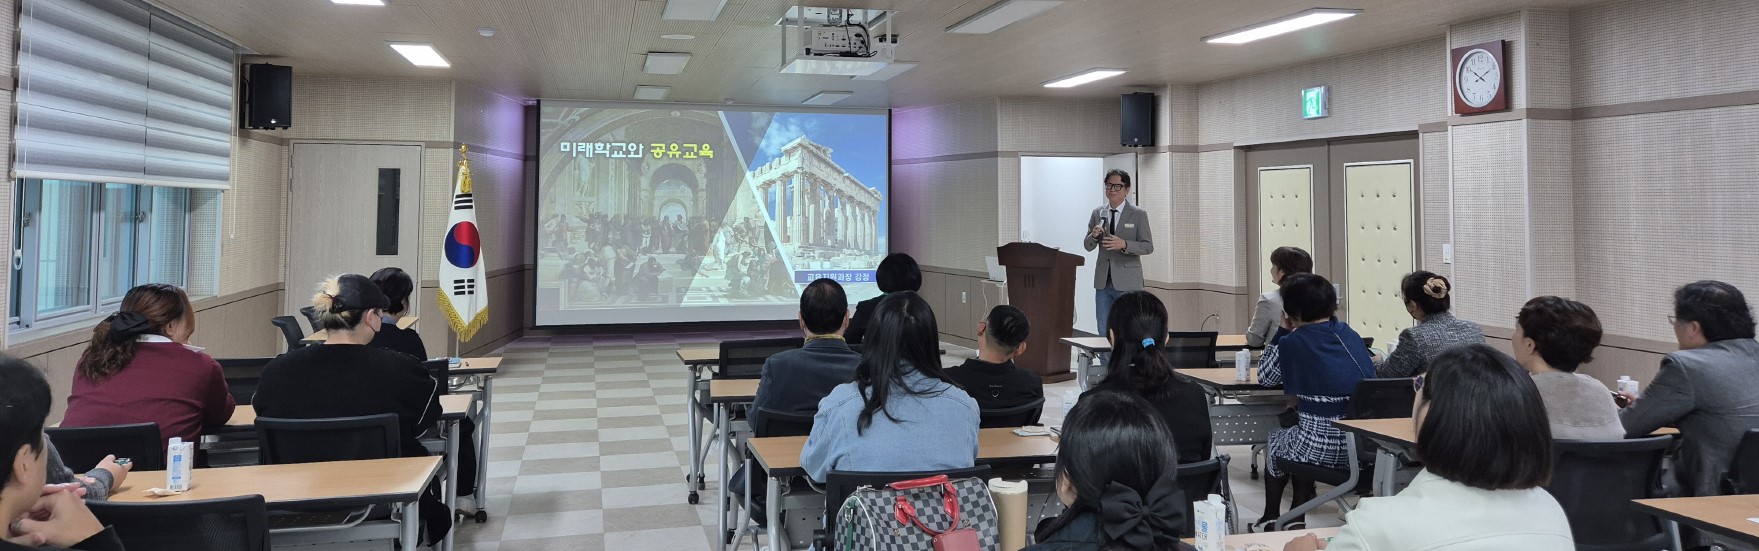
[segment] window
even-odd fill
[[[20,329],[81,321],[113,311],[130,288],[150,282],[187,286],[191,193],[189,189],[43,179],[19,180],[15,215],[11,322]]]

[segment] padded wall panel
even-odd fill
[[[1346,286],[1343,299],[1347,308],[1349,325],[1365,337],[1372,337],[1380,344],[1396,338],[1399,332],[1414,323],[1405,309],[1399,287],[1401,278],[1415,268],[1414,256],[1413,167],[1408,161],[1400,163],[1346,166],[1344,170],[1346,203]]]
[[[1174,252],[1179,222],[1171,214],[1172,181],[1171,164],[1175,155],[1192,156],[1188,154],[1160,153],[1146,153],[1138,156],[1137,194],[1139,206],[1149,212],[1157,248],[1156,253],[1142,258],[1145,280],[1171,282]]]
[[[1531,250],[1533,289],[1535,295],[1575,296],[1578,278],[1576,220],[1573,197],[1571,121],[1529,120],[1529,197],[1531,216]]]
[[[1171,168],[1170,205],[1166,215],[1170,219],[1172,230],[1170,238],[1162,238],[1162,243],[1171,243],[1172,251],[1168,250],[1172,276],[1170,282],[1181,283],[1201,281],[1202,259],[1202,230],[1209,222],[1203,220],[1199,202],[1202,168],[1199,153],[1172,153]]]
[[[1526,64],[1525,69],[1528,84],[1526,96],[1528,107],[1566,109],[1572,107],[1570,62],[1571,58],[1570,19],[1567,11],[1561,10],[1533,9],[1525,11]]]
[[[1256,247],[1257,257],[1262,266],[1270,266],[1269,260],[1271,252],[1282,246],[1294,246],[1310,252],[1314,250],[1314,232],[1312,167],[1301,167],[1260,169],[1258,173],[1259,183],[1258,196],[1259,242]],[[1263,283],[1258,292],[1272,291],[1277,287],[1268,276],[1261,279]]]
[[[1448,133],[1444,132],[1420,133],[1421,167],[1421,230],[1424,237],[1425,249],[1419,253],[1422,269],[1452,277],[1452,265],[1443,262],[1443,245],[1452,243],[1451,197],[1449,193],[1449,158]]]
[[[1436,38],[1391,48],[1339,57],[1198,86],[1199,119],[1198,144],[1249,143],[1292,141],[1320,135],[1332,136],[1414,129],[1420,124],[1444,119],[1451,111],[1447,90],[1444,39]],[[1331,117],[1314,120],[1301,120],[1297,91],[1318,84],[1331,85]]]
[[[1759,89],[1759,71],[1728,69],[1752,65],[1752,52],[1759,48],[1759,11],[1751,0],[1695,0],[1687,2],[1651,0],[1601,3],[1571,11],[1571,60],[1574,106],[1581,107],[1745,91]]]
[[[1451,166],[1455,259],[1453,283],[1457,294],[1453,303],[1456,315],[1472,321],[1503,327],[1531,295],[1525,162],[1527,140],[1524,121],[1507,121],[1454,127],[1450,129],[1454,155]]]
[[[1199,282],[1227,286],[1241,286],[1245,284],[1238,257],[1237,236],[1243,229],[1238,226],[1235,185],[1235,150],[1224,150],[1198,154],[1199,189],[1197,207],[1199,218]]]

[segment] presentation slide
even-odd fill
[[[888,250],[889,114],[883,110],[723,108],[713,106],[546,101],[540,103],[536,323],[543,326],[714,321],[785,320],[796,317],[800,290],[816,278],[830,278],[842,282],[851,303],[878,295],[873,272]]]

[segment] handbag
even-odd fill
[[[999,517],[986,483],[978,478],[949,479],[945,474],[931,477],[891,483],[881,488],[863,486],[851,494],[839,509],[837,547],[838,551],[985,551],[997,549],[999,545]]]

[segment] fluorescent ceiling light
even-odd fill
[[[837,103],[853,95],[853,92],[843,91],[823,91],[801,102],[806,105],[829,105]]]
[[[662,15],[663,19],[672,20],[715,21],[728,0],[667,0]]]
[[[669,87],[663,86],[658,86],[638,85],[635,90],[633,98],[639,100],[648,100],[655,101],[664,100],[669,93]]]
[[[945,29],[947,33],[981,34],[990,33],[1010,25],[1036,16],[1065,3],[1065,0],[1003,0]]]
[[[663,39],[674,40],[690,40],[696,38],[694,35],[686,34],[663,34],[659,36]]]
[[[383,6],[385,5],[383,0],[331,0],[334,4],[345,5],[356,5],[379,6]]]
[[[673,75],[681,74],[691,57],[689,53],[648,52],[646,56],[643,71],[649,74]]]
[[[1120,69],[1112,69],[1096,68],[1074,75],[1044,83],[1043,87],[1056,88],[1069,88],[1124,74],[1127,71]]]
[[[1203,38],[1204,42],[1220,44],[1241,44],[1292,32],[1351,17],[1364,12],[1358,9],[1314,8],[1285,17],[1239,29],[1222,34]]]
[[[449,62],[437,52],[431,44],[421,43],[404,43],[392,42],[388,45],[415,65],[421,67],[450,67]]]
[[[885,81],[901,73],[911,69],[919,64],[916,62],[894,62],[871,74],[862,76],[857,76],[851,77],[855,80],[878,81]]]

